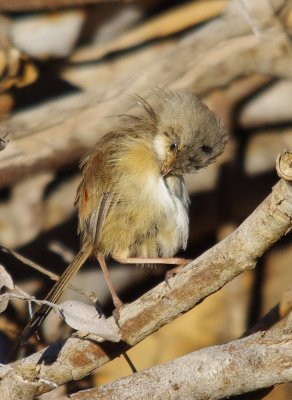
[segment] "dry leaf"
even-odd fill
[[[3,135],[5,136],[0,137],[0,151],[4,150],[7,146],[9,142],[9,141],[10,140],[6,139],[9,133],[9,131],[8,131]]]
[[[6,298],[2,296],[0,296],[0,313],[4,312],[6,309],[8,305],[9,300]]]
[[[0,290],[1,290],[3,286],[4,286],[10,289],[14,289],[14,284],[12,279],[10,275],[1,264],[0,266]]]
[[[14,289],[14,286],[13,281],[10,275],[1,264],[0,267],[0,291],[4,286],[10,289]],[[8,305],[9,299],[6,298],[2,296],[0,296],[0,313],[1,313],[6,309]]]
[[[27,55],[14,47],[8,43],[4,47],[0,42],[0,92],[4,92],[14,86],[19,87],[23,87],[28,85],[34,82],[38,77],[38,71],[36,67]]]
[[[92,306],[76,301],[67,301],[63,303],[57,308],[62,314],[67,324],[76,330],[80,330],[87,333],[95,334],[107,340],[114,342],[120,341],[121,336],[113,331],[107,324],[105,318],[97,312],[96,308]]]

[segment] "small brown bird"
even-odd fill
[[[108,273],[105,258],[109,256],[122,263],[149,264],[154,263],[177,264],[186,264],[186,259],[173,258],[177,251],[186,247],[189,227],[188,211],[189,199],[182,174],[195,172],[213,162],[223,151],[227,140],[221,120],[193,95],[189,93],[155,90],[149,103],[137,95],[140,110],[134,115],[121,115],[119,129],[106,135],[99,140],[94,149],[82,162],[82,179],[77,191],[76,202],[79,218],[79,229],[82,244],[79,252],[49,293],[46,300],[56,302],[70,279],[90,256],[95,256],[101,265],[116,307],[121,307],[122,303],[115,292]],[[18,342],[22,342],[32,335],[50,310],[46,305],[38,307],[32,319],[24,330]]]

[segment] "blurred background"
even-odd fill
[[[183,257],[194,258],[233,231],[269,193],[278,179],[275,170],[275,160],[279,151],[292,148],[292,1],[208,0],[186,1],[146,0],[16,0],[8,2],[0,0],[0,136],[3,149],[0,153],[0,245],[15,251],[60,275],[78,250],[77,219],[73,204],[80,175],[78,166],[80,158],[92,147],[98,138],[113,128],[115,120],[109,116],[131,111],[134,106],[133,92],[146,97],[152,87],[188,90],[194,93],[223,118],[230,139],[225,152],[216,164],[186,179],[192,202],[189,245]],[[281,300],[282,296],[291,286],[292,238],[288,234],[259,260],[256,270],[244,273],[192,310],[166,326],[128,352],[138,371],[165,362],[197,349],[234,340],[240,336]],[[133,266],[122,266],[111,263],[111,273],[117,291],[124,302],[132,301],[164,279],[166,267],[159,267],[149,270]],[[1,247],[0,262],[23,290],[42,299],[53,283],[50,279],[14,257]],[[0,317],[0,343],[2,363],[8,349],[28,319],[27,304],[14,300]],[[119,358],[99,369],[89,378],[71,384],[43,397],[56,399],[63,394],[108,382],[132,372],[124,360]],[[82,290],[95,293],[108,315],[113,311],[110,297],[97,263],[90,260],[72,282]],[[20,357],[70,334],[69,329],[52,312],[42,326],[41,340],[32,339],[26,349],[20,350]],[[279,385],[266,396],[267,400],[288,400],[292,398],[292,385]],[[81,299],[88,302],[88,298],[68,289],[60,299]]]

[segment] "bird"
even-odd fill
[[[118,116],[117,128],[103,136],[81,162],[82,178],[77,190],[75,205],[78,211],[78,232],[81,238],[81,249],[48,294],[45,300],[56,303],[69,281],[77,272],[87,259],[92,256],[98,260],[108,285],[115,307],[119,310],[123,305],[114,288],[107,267],[106,260],[109,256],[120,263],[135,264],[164,264],[181,265],[186,264],[186,259],[174,256],[178,251],[186,248],[189,231],[189,221],[188,210],[190,202],[183,175],[187,173],[194,173],[214,162],[223,153],[227,140],[222,120],[191,92],[154,89],[148,100],[136,94],[137,110],[130,114],[122,114]],[[18,343],[23,343],[35,332],[51,309],[43,304],[38,306],[33,316],[18,339]]]

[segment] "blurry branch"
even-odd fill
[[[33,176],[30,176],[15,184],[12,189],[9,197],[0,203],[1,227],[1,233],[0,242],[8,247],[19,246],[35,238],[39,233],[43,225],[43,214],[45,204],[43,203],[44,193],[46,188],[53,178],[53,173],[42,171],[39,173],[35,172]],[[5,150],[5,152],[9,149],[9,145]]]
[[[108,44],[102,46],[90,45],[77,50],[70,59],[73,62],[87,62],[99,59],[111,53],[124,50],[139,45],[148,41],[168,36],[174,34],[213,17],[217,16],[221,13],[229,0],[204,0],[202,1],[194,1],[182,4],[168,10],[162,14],[160,14],[133,28]]]
[[[74,256],[74,252],[70,249],[60,242],[56,240],[54,240],[50,242],[48,246],[49,250],[59,255],[64,262],[69,263],[73,260]]]
[[[290,40],[286,33],[288,16],[292,9],[292,1],[274,0],[244,1],[253,21],[257,20],[261,33],[260,38],[255,36],[242,10],[241,1],[233,0],[221,17],[192,32],[187,33],[181,37],[159,46],[154,44],[135,53],[135,63],[132,56],[116,58],[113,69],[111,61],[104,61],[100,68],[106,67],[107,81],[94,81],[95,87],[80,94],[75,94],[17,113],[7,122],[0,125],[5,128],[10,127],[13,134],[9,145],[0,160],[0,183],[2,187],[36,170],[56,169],[71,162],[75,161],[105,133],[115,127],[116,121],[105,116],[130,112],[133,106],[133,101],[125,92],[125,86],[128,93],[138,93],[146,97],[149,92],[149,81],[154,86],[168,87],[172,89],[195,89],[196,94],[202,96],[207,95],[212,90],[224,87],[240,77],[256,73],[288,78],[292,77],[292,62]],[[281,11],[281,18],[276,14]],[[98,73],[100,67],[95,66]],[[90,82],[91,88],[93,83],[92,78]]]
[[[271,171],[274,163],[275,154],[285,148],[292,148],[292,130],[290,126],[275,129],[264,129],[256,134],[252,135],[247,145],[244,163],[244,169],[246,173],[251,176]]]
[[[281,80],[274,83],[270,89],[257,96],[249,101],[240,114],[240,125],[247,129],[270,125],[275,126],[279,124],[291,121],[291,110],[289,106],[289,99],[291,99],[292,93],[292,82],[289,80]]]
[[[170,288],[164,281],[132,303],[124,306],[120,313],[118,324],[122,338],[121,342],[113,344],[106,342],[98,344],[93,341],[97,339],[93,335],[85,336],[78,332],[68,339],[10,365],[14,369],[4,375],[0,389],[0,394],[6,398],[15,399],[18,392],[26,382],[28,394],[26,399],[31,399],[33,395],[39,394],[50,390],[53,386],[42,384],[43,380],[48,380],[58,385],[84,377],[94,370],[133,346],[167,323],[189,310],[208,296],[216,291],[244,271],[254,268],[259,257],[274,243],[291,230],[292,208],[292,187],[289,181],[292,177],[292,173],[289,169],[292,161],[292,153],[285,152],[278,160],[278,169],[280,176],[285,175],[286,180],[282,179],[275,185],[272,192],[242,224],[230,235],[188,265],[179,273],[170,280]],[[109,326],[117,324],[112,316],[107,321]]]
[[[51,279],[51,280],[56,281],[59,279],[59,275],[58,275],[53,272],[52,272],[38,264],[24,256],[17,252],[13,250],[0,245],[0,250],[12,256],[22,263],[30,267],[47,276]]]
[[[9,198],[0,202],[0,216],[1,220],[0,243],[7,247],[12,248],[21,246],[32,240],[40,234],[40,232],[47,231],[53,227],[66,221],[71,217],[74,211],[73,202],[80,179],[79,173],[63,181],[59,182],[52,191],[46,194],[46,189],[53,179],[53,175],[47,172],[42,172],[39,174],[34,174],[29,176],[13,185]]]
[[[8,2],[5,0],[0,0],[0,12],[15,12],[30,11],[45,10],[67,7],[84,6],[89,4],[93,4],[109,2],[118,2],[118,0],[37,0],[39,1],[31,0],[11,0]],[[132,0],[127,0],[127,2],[130,1]]]
[[[280,327],[276,327],[266,333],[260,332],[248,337],[219,346],[209,347],[186,355],[166,364],[160,365],[115,381],[100,387],[83,391],[70,395],[70,399],[121,400],[131,399],[138,400],[142,398],[149,399],[165,399],[166,393],[169,400],[179,399],[184,400],[192,399],[199,400],[210,398],[214,400],[221,399],[238,394],[247,393],[281,383],[292,381],[292,314],[282,323]]]
[[[25,265],[30,267],[36,270],[42,274],[50,278],[51,280],[56,281],[59,279],[59,275],[53,272],[48,269],[43,267],[32,260],[11,249],[9,249],[5,247],[0,245],[0,251],[2,251],[10,255]],[[92,293],[84,291],[75,286],[75,285],[70,284],[69,283],[68,288],[76,292],[77,293],[81,294],[90,298],[92,297]]]

